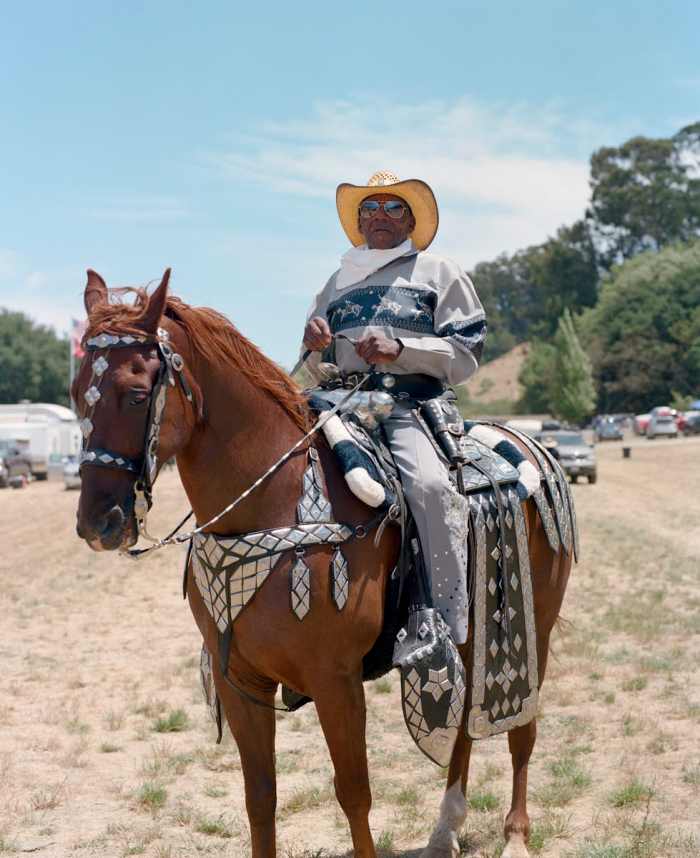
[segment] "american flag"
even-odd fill
[[[86,321],[83,321],[72,319],[71,331],[70,335],[72,355],[77,358],[82,358],[84,355],[84,351],[81,344],[81,341],[86,329]]]

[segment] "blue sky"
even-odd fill
[[[335,215],[334,190],[339,181],[363,182],[377,168],[426,179],[434,187],[441,207],[441,227],[433,247],[467,266],[542,240],[581,215],[587,200],[588,157],[596,147],[619,144],[632,135],[665,136],[700,118],[700,4],[689,0],[619,2],[466,2],[381,4],[181,2],[45,2],[3,5],[0,32],[0,303],[64,331],[71,316],[81,316],[85,268],[96,267],[111,285],[144,284],[173,266],[173,291],[189,302],[217,307],[272,357],[287,366],[294,363],[306,309],[348,245]]]

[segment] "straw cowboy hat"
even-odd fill
[[[400,197],[408,204],[413,214],[416,225],[410,237],[417,248],[423,250],[430,245],[437,231],[439,219],[437,204],[432,190],[424,181],[415,179],[401,181],[395,174],[387,171],[379,171],[370,177],[366,186],[358,186],[347,183],[341,183],[336,190],[336,205],[342,227],[353,245],[357,246],[363,244],[365,240],[358,227],[358,211],[361,202],[368,197],[378,193],[387,193]]]

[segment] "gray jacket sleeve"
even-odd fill
[[[306,318],[306,324],[312,318],[318,316],[326,319],[326,312],[329,302],[329,297],[334,289],[337,271],[329,279],[322,290],[316,295],[308,312]],[[321,361],[321,352],[311,352],[303,364],[304,368],[312,377],[313,381],[319,381],[321,376],[318,370],[318,365]],[[302,341],[299,356],[300,360],[306,351],[306,348]]]
[[[466,273],[455,263],[449,260],[441,260],[434,285],[437,290],[437,301],[434,313],[434,336],[411,337],[399,336],[403,349],[394,365],[406,372],[422,373],[443,379],[450,384],[458,385],[466,381],[478,368],[486,333],[485,314],[472,282]]]

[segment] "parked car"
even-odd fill
[[[563,469],[574,484],[580,475],[586,477],[589,483],[595,483],[597,479],[597,462],[593,446],[587,443],[580,432],[563,431],[541,432],[535,436],[559,461]]]
[[[636,435],[645,435],[648,424],[651,418],[651,413],[646,413],[637,415],[633,418],[633,422],[632,426],[633,430]]]
[[[5,487],[18,478],[22,480],[28,480],[31,475],[31,461],[27,453],[23,452],[13,440],[9,439],[0,439],[0,459],[3,465],[2,469],[5,473],[4,480],[0,472],[0,487]]]
[[[685,436],[700,434],[700,411],[694,411],[690,412],[686,412],[682,431]]]
[[[649,441],[658,437],[678,437],[678,428],[673,410],[669,407],[657,407],[652,410],[650,419],[646,429],[646,436]]]
[[[605,416],[598,421],[595,427],[594,434],[595,440],[599,442],[607,440],[623,440],[623,432],[618,422],[611,416]]]
[[[686,431],[687,422],[695,416],[700,415],[700,411],[696,410],[689,410],[684,412],[679,412],[676,418],[676,422],[679,432],[683,434],[687,434]]]
[[[64,486],[66,490],[81,488],[81,479],[79,471],[79,462],[77,457],[71,456],[66,458],[63,469]]]

